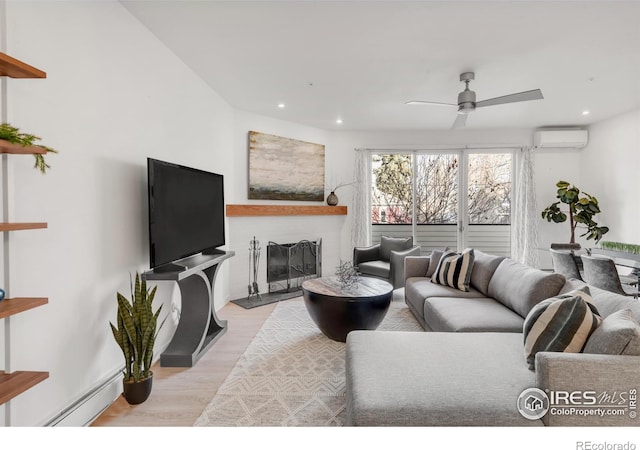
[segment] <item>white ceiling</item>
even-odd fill
[[[640,1],[445,1],[190,1],[186,0],[142,1],[120,0],[123,5],[234,108],[325,129],[372,130],[449,129],[457,115],[455,108],[404,105],[405,101],[417,99],[457,104],[457,95],[465,87],[459,80],[459,73],[473,70],[477,76],[470,86],[480,100],[538,88],[542,90],[545,99],[480,108],[469,115],[466,128],[537,127],[587,125],[640,107]],[[343,118],[343,125],[336,125],[336,118]],[[283,110],[276,107],[280,102],[287,104]]]

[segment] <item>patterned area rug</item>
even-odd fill
[[[345,344],[331,340],[323,335],[312,321],[301,297],[279,303],[225,380],[210,403],[193,426],[343,426],[346,403],[345,390]],[[422,329],[404,302],[393,301],[386,316],[377,330],[393,330],[418,331]]]

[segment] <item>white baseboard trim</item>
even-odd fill
[[[96,418],[114,402],[122,392],[122,369],[118,371],[101,382],[78,399],[56,416],[42,426],[54,426],[58,427],[62,426],[77,427],[89,426]]]

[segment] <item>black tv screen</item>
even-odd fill
[[[154,159],[147,158],[148,178],[149,234],[150,266],[154,268],[194,254],[212,250],[225,244],[225,226],[223,176],[218,174]]]

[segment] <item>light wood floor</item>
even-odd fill
[[[159,362],[153,366],[154,378],[151,396],[143,404],[131,406],[121,396],[91,424],[96,427],[151,426],[169,427],[174,426],[192,426],[206,406],[211,400],[237,361],[275,307],[277,303],[262,306],[250,309],[246,309],[229,302],[217,314],[219,318],[228,321],[228,327],[226,332],[192,368],[174,368],[160,367]]]

